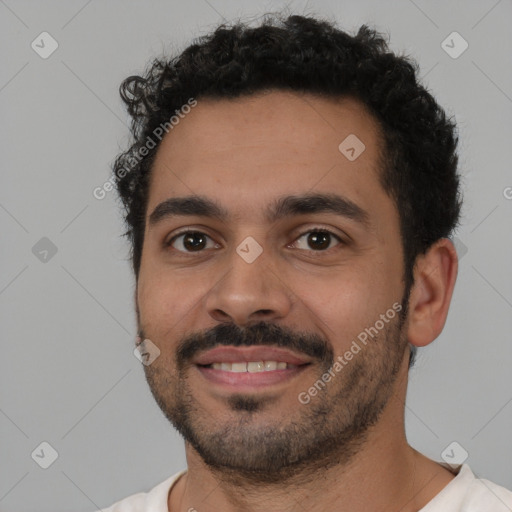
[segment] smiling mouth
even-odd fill
[[[298,365],[290,363],[274,361],[259,361],[219,362],[206,365],[195,364],[195,366],[206,382],[208,387],[217,391],[228,394],[245,392],[250,393],[267,390],[275,386],[283,386],[306,370],[312,363],[306,363]]]
[[[239,362],[218,362],[207,365],[198,365],[206,368],[210,368],[214,370],[220,370],[233,373],[242,373],[246,372],[251,373],[267,372],[279,370],[294,369],[303,366],[280,361],[255,361],[249,362],[241,361]]]
[[[285,349],[274,346],[260,346],[245,347],[221,346],[201,353],[192,361],[200,374],[205,380],[209,387],[214,387],[217,391],[222,390],[228,394],[240,392],[252,392],[272,386],[283,385],[304,371],[307,367],[312,365],[313,361],[304,355]]]

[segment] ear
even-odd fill
[[[409,305],[408,342],[415,346],[420,347],[428,345],[438,337],[445,324],[458,270],[458,257],[452,241],[447,238],[442,238],[433,244],[425,254],[418,257],[414,270],[414,283],[411,290]]]

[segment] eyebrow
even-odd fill
[[[371,226],[370,219],[368,213],[355,203],[347,198],[336,194],[322,194],[321,193],[279,197],[267,207],[265,218],[267,222],[272,223],[286,217],[308,214],[323,213],[332,213],[344,217],[361,224],[368,228]],[[198,216],[212,218],[225,222],[230,218],[229,212],[215,201],[206,197],[195,195],[169,198],[157,205],[149,217],[149,226],[154,226],[165,219],[180,216]]]

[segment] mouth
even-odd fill
[[[270,361],[252,361],[248,362],[241,361],[237,362],[229,362],[213,363],[203,367],[226,371],[233,373],[240,373],[245,372],[254,373],[279,370],[294,368],[298,366],[286,362]]]
[[[200,354],[193,362],[200,373],[209,383],[222,388],[229,392],[253,391],[265,387],[285,383],[306,369],[313,362],[308,359],[295,353],[281,348],[264,346],[240,347],[222,346]]]

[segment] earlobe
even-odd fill
[[[456,280],[458,268],[458,257],[453,243],[447,238],[442,238],[433,244],[425,254],[418,257],[414,271],[414,283],[410,294],[409,307],[408,342],[415,346],[420,347],[428,345],[438,337],[445,324]]]

